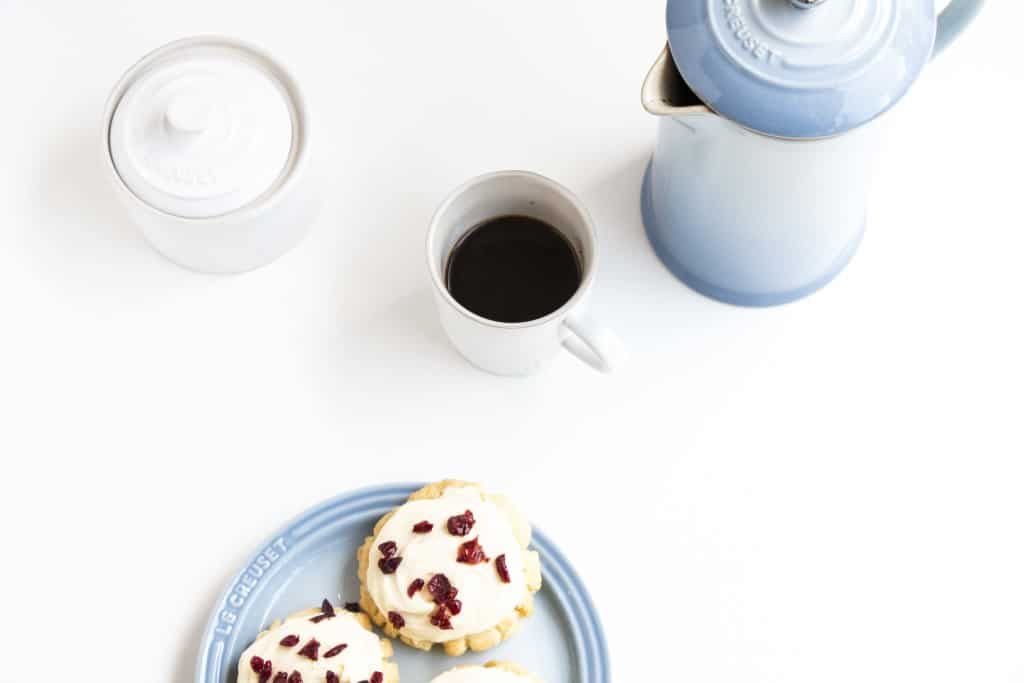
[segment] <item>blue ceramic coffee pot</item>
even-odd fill
[[[869,182],[884,136],[884,113],[902,99],[932,56],[947,47],[981,9],[984,0],[954,0],[939,14],[932,0],[669,0],[667,14],[669,44],[651,71],[643,88],[643,106],[660,119],[656,148],[644,179],[642,207],[648,238],[668,269],[693,289],[718,300],[747,306],[768,306],[796,300],[824,286],[839,273],[855,253],[864,230]]]

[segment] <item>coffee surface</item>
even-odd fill
[[[461,305],[479,316],[499,322],[516,323],[539,319],[557,310],[575,294],[582,281],[581,267],[575,250],[561,232],[545,222],[530,217],[510,215],[493,218],[471,229],[456,245],[449,256],[446,272],[446,285],[450,293]]]

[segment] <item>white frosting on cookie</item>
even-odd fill
[[[532,683],[531,679],[524,676],[497,668],[489,668],[473,666],[455,669],[447,672],[434,679],[431,683]]]
[[[369,557],[367,588],[378,608],[386,615],[392,611],[398,612],[406,622],[400,633],[420,641],[443,642],[487,631],[514,613],[527,594],[522,548],[517,541],[507,515],[492,503],[484,501],[478,489],[467,487],[447,488],[440,498],[409,501],[399,508],[374,540]],[[418,591],[410,598],[406,591],[417,578],[427,582],[437,573],[444,574],[458,591],[457,599],[463,604],[461,614],[451,617],[452,630],[442,630],[430,622],[437,607],[426,589]],[[456,562],[461,544],[476,538],[490,561],[474,565]],[[402,561],[394,573],[385,575],[378,566],[382,556],[378,546],[389,541],[394,541]],[[469,509],[476,520],[467,536],[452,536],[447,527],[448,518],[463,514]],[[496,558],[504,554],[511,583],[503,583],[496,569]],[[415,533],[412,528],[423,520],[432,523],[434,528],[428,533]]]
[[[239,661],[238,683],[258,683],[260,677],[251,666],[252,656],[273,662],[273,674],[270,679],[271,683],[278,672],[299,671],[305,683],[325,683],[328,670],[338,674],[341,683],[357,683],[370,680],[373,672],[383,672],[383,655],[379,638],[365,628],[349,613],[336,607],[336,616],[314,623],[310,620],[316,613],[292,617],[261,635],[242,655]],[[317,661],[301,655],[300,651],[312,638],[319,642]],[[290,635],[298,636],[298,643],[293,646],[280,645],[280,641]],[[331,657],[323,656],[341,643],[348,646],[340,653]]]

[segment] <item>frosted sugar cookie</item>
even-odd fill
[[[471,666],[459,667],[443,674],[433,679],[432,683],[542,683],[540,679],[530,674],[521,668],[506,662],[490,662],[482,666]]]
[[[458,656],[470,649],[478,652],[495,646],[516,632],[521,618],[532,614],[533,596],[541,587],[540,556],[528,549],[531,533],[529,523],[504,497],[486,494],[478,484],[448,480],[427,486],[411,495],[408,501],[383,517],[358,552],[362,608],[391,637],[398,637],[412,647],[428,651],[435,644],[442,644],[447,655]]]
[[[257,636],[256,640],[244,651],[239,660],[237,683],[398,683],[398,666],[385,660],[393,654],[391,644],[374,634],[368,616],[336,609],[325,599],[320,609],[312,609],[295,614],[282,621],[277,621]]]

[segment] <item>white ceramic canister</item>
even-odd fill
[[[192,270],[213,273],[239,273],[266,265],[292,248],[305,236],[320,207],[320,188],[311,157],[311,129],[305,101],[296,82],[280,64],[261,50],[232,38],[201,36],[179,40],[154,51],[130,68],[113,90],[104,115],[103,152],[117,196],[153,247],[172,261]]]

